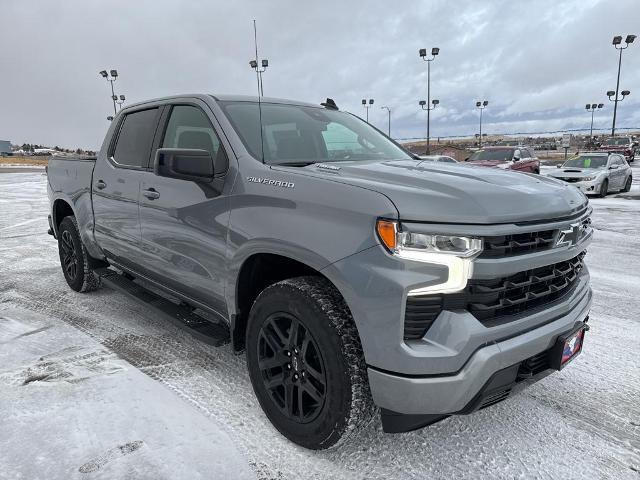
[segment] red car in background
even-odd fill
[[[481,166],[515,170],[530,173],[540,174],[540,161],[536,156],[532,148],[521,146],[497,146],[493,147],[485,147],[478,150],[471,155],[466,161],[471,164]]]
[[[621,136],[623,137],[612,137],[607,139],[600,145],[599,150],[624,155],[625,159],[630,163],[633,162],[638,144],[633,137]]]

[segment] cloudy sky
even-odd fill
[[[108,83],[97,74],[102,69],[117,68],[120,74],[115,89],[131,102],[172,94],[193,92],[255,94],[255,76],[247,63],[254,56],[252,18],[257,20],[261,58],[269,58],[270,66],[264,77],[265,95],[318,102],[332,96],[341,108],[364,116],[360,102],[363,97],[376,99],[369,118],[378,126],[386,129],[386,104],[392,109],[392,135],[397,138],[424,137],[427,113],[419,110],[418,101],[426,96],[426,64],[418,57],[418,48],[440,47],[440,54],[432,65],[432,96],[442,102],[432,116],[432,136],[472,134],[477,130],[476,100],[489,100],[483,130],[489,133],[545,131],[589,127],[590,117],[583,107],[587,102],[605,103],[605,109],[596,115],[595,126],[610,127],[613,108],[604,93],[616,86],[617,53],[611,44],[612,35],[640,34],[640,0],[469,1],[433,0],[419,2],[343,1],[304,2],[299,0],[243,1],[91,0],[0,0],[0,139],[64,146],[94,148],[100,145],[108,124],[106,117],[112,108]],[[631,90],[631,96],[620,105],[617,126],[640,127],[640,39],[624,52],[621,88]]]

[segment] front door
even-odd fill
[[[214,159],[214,181],[209,183],[156,176],[152,171],[145,173],[141,184],[140,207],[141,236],[145,267],[156,280],[184,295],[205,304],[223,315],[227,312],[224,297],[224,276],[227,228],[229,217],[229,202],[227,194],[231,187],[227,156],[211,120],[205,112],[209,107],[196,101],[191,104],[170,105],[159,147],[202,149],[209,151]]]
[[[92,193],[96,240],[108,257],[126,266],[133,264],[138,257],[140,238],[140,230],[138,200],[142,177],[148,165],[153,140],[159,116],[158,107],[126,113],[119,121],[118,131],[114,135],[115,139],[105,153],[97,159],[93,177]]]

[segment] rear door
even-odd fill
[[[208,115],[209,108],[203,101],[193,101],[167,106],[161,124],[160,132],[155,147],[204,149],[212,153],[215,179],[210,183],[156,176],[151,169],[144,173],[141,185],[140,208],[142,251],[145,265],[151,277],[160,283],[188,297],[201,302],[222,314],[226,314],[226,304],[224,300],[224,277],[227,229],[229,217],[229,203],[228,194],[232,185],[227,150],[221,142],[220,129],[212,115]]]
[[[100,155],[94,168],[92,191],[93,206],[95,221],[95,236],[98,243],[108,257],[127,266],[134,264],[137,258],[140,244],[140,228],[138,206],[138,200],[142,176],[147,169],[153,140],[157,126],[160,112],[159,108],[148,108],[126,113],[119,121],[119,125],[106,153]]]

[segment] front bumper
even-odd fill
[[[587,181],[567,182],[571,185],[579,189],[585,194],[599,194],[603,182],[603,178],[596,178],[595,180]],[[550,175],[551,177],[556,179],[565,181],[565,178],[561,177],[557,177]]]
[[[374,401],[379,407],[399,414],[444,416],[462,412],[467,414],[466,409],[494,375],[506,369],[513,368],[526,360],[550,349],[558,336],[570,330],[578,323],[586,319],[590,310],[592,293],[589,288],[585,295],[570,312],[540,327],[522,334],[496,342],[478,349],[458,372],[447,375],[402,375],[371,367],[367,371]]]

